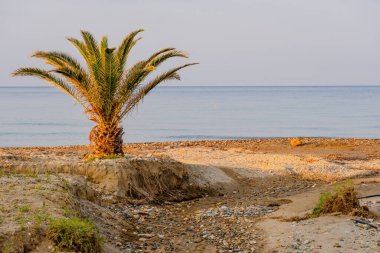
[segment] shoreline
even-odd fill
[[[171,145],[198,144],[202,144],[222,142],[252,142],[275,141],[289,141],[292,139],[298,138],[304,140],[309,143],[313,141],[330,142],[328,141],[337,142],[357,142],[359,141],[374,142],[374,144],[380,143],[380,138],[363,138],[349,137],[351,138],[343,137],[305,137],[296,136],[292,137],[255,137],[223,139],[205,139],[185,140],[163,141],[141,142],[125,142],[123,146],[140,145]],[[75,144],[71,145],[65,145],[43,146],[0,146],[0,149],[11,149],[44,148],[70,148],[68,147],[77,148],[85,148],[89,144]]]
[[[159,152],[174,148],[187,147],[199,147],[219,149],[223,150],[230,149],[239,149],[251,152],[262,152],[290,154],[336,155],[342,155],[347,157],[352,156],[363,158],[380,159],[380,139],[341,138],[323,138],[295,137],[303,143],[298,146],[291,146],[290,143],[293,138],[263,138],[251,139],[229,140],[202,140],[180,141],[158,142],[126,143],[123,148],[126,155],[130,154],[143,155],[150,153]],[[88,145],[66,145],[64,146],[31,146],[9,147],[0,147],[0,152],[13,151],[29,152],[36,151],[40,151],[52,153],[57,153],[65,152],[83,154],[87,153]]]
[[[229,140],[208,141],[162,142],[125,144],[124,149],[125,155],[115,160],[127,161],[131,159],[156,159],[158,165],[167,161],[172,161],[188,167],[184,169],[199,181],[194,184],[215,188],[219,185],[230,185],[226,188],[236,187],[237,182],[232,175],[238,175],[245,178],[267,177],[274,176],[294,176],[306,180],[319,180],[330,182],[347,178],[354,178],[365,177],[380,173],[380,140],[358,139],[297,138],[299,143],[295,146],[291,144],[294,139],[289,138],[269,139]],[[0,148],[0,163],[5,169],[24,172],[33,168],[33,173],[40,173],[44,171],[53,172],[77,173],[81,174],[91,173],[90,167],[97,164],[112,164],[113,160],[102,160],[94,159],[89,162],[84,159],[88,151],[88,146],[40,147]],[[79,167],[81,172],[75,172]],[[111,177],[118,181],[113,174]]]
[[[87,146],[29,147],[0,148],[0,197],[0,205],[5,207],[0,213],[0,248],[9,240],[16,242],[20,250],[11,251],[19,253],[26,244],[35,253],[51,251],[56,245],[46,236],[47,222],[35,223],[33,213],[43,210],[52,217],[65,218],[66,209],[71,208],[81,217],[91,220],[105,238],[105,252],[185,252],[216,252],[220,250],[240,252],[272,252],[276,250],[292,251],[296,247],[306,252],[335,250],[337,244],[345,252],[358,252],[357,247],[379,251],[380,232],[365,226],[359,226],[351,220],[352,216],[337,214],[304,220],[292,221],[293,217],[299,217],[311,211],[317,202],[322,192],[333,188],[333,183],[352,179],[361,197],[377,193],[380,186],[380,140],[364,139],[352,139],[300,138],[301,146],[292,146],[289,138],[266,139],[137,143],[124,145],[125,156],[115,159],[86,162],[83,157],[87,150]],[[380,213],[380,206],[364,199],[374,211]],[[34,233],[36,225],[41,233]],[[318,229],[324,233],[315,234]],[[380,222],[378,217],[372,222]],[[19,211],[26,208],[30,211]]]

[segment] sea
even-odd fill
[[[277,86],[161,86],[152,91],[135,110],[122,122],[125,130],[124,141],[128,143],[195,140],[237,139],[289,137],[370,138],[380,139],[380,86]],[[0,87],[0,147],[29,146],[55,146],[88,144],[88,133],[94,125],[83,112],[83,109],[65,94],[52,87]]]

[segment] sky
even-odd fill
[[[38,0],[0,0],[0,86],[36,86],[45,85],[43,81],[30,77],[11,77],[10,73],[20,67],[45,67],[41,60],[29,58],[35,50],[54,50],[65,51],[79,58],[79,55],[64,37],[80,37],[80,30],[89,30],[99,39],[103,35],[108,35],[112,45],[117,46],[128,33],[139,28],[145,28],[143,39],[135,47],[128,62],[132,63],[145,58],[155,51],[162,48],[172,46],[190,53],[190,59],[182,60],[175,60],[166,67],[185,62],[197,62],[201,64],[181,71],[182,82],[175,81],[168,85],[195,85],[199,86],[220,85],[238,86],[243,85],[267,86],[272,85],[380,85],[380,1],[376,0],[190,0]]]

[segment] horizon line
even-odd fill
[[[376,84],[356,85],[349,84],[341,85],[330,85],[323,84],[319,85],[161,85],[156,87],[160,88],[179,87],[198,87],[196,88],[205,87],[257,87],[380,87],[380,84]],[[26,86],[21,85],[7,86],[1,86],[0,84],[0,88],[56,88],[53,86],[48,85],[44,86],[42,85]]]

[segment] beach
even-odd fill
[[[1,32],[4,44],[0,51],[0,253],[325,253],[380,253],[380,64],[379,1],[273,1],[251,0],[229,1],[37,1],[3,0],[1,7]]]
[[[1,236],[27,246],[34,252],[48,252],[55,247],[45,235],[43,225],[37,234],[35,228],[36,224],[30,216],[45,206],[47,212],[56,217],[65,215],[62,206],[74,208],[80,215],[93,221],[105,239],[106,252],[306,252],[379,252],[380,232],[371,226],[354,222],[353,217],[340,213],[307,219],[296,219],[311,212],[322,192],[334,188],[333,183],[351,179],[360,195],[379,194],[380,184],[380,140],[364,139],[299,138],[297,145],[291,145],[292,138],[271,138],[265,139],[166,142],[126,144],[124,148],[126,156],[109,160],[86,161],[84,157],[87,151],[87,146],[0,148],[1,176],[1,199],[0,226]],[[379,198],[360,200],[375,214],[364,221],[378,226]],[[22,213],[14,206],[29,206],[29,212]],[[20,214],[26,222],[20,224]]]

